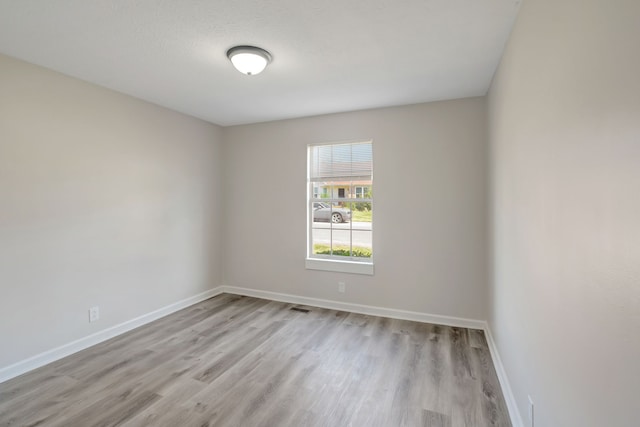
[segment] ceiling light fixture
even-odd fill
[[[272,59],[271,54],[265,50],[254,46],[236,46],[231,48],[227,52],[227,56],[237,70],[246,75],[256,75],[263,71]]]

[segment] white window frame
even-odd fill
[[[373,255],[369,258],[361,258],[353,257],[345,259],[345,257],[328,255],[313,254],[313,204],[317,202],[331,204],[343,202],[352,203],[356,203],[370,202],[373,212],[373,198],[356,198],[352,196],[343,198],[335,197],[331,193],[329,198],[314,197],[314,186],[318,185],[310,179],[311,148],[315,146],[321,146],[368,142],[372,144],[373,151],[373,141],[368,139],[349,141],[316,143],[307,145],[307,244],[305,266],[307,269],[369,275],[374,275],[374,260]],[[373,219],[371,225],[372,253],[373,251]],[[371,188],[373,185],[373,171],[371,177]]]
[[[358,185],[359,186],[354,186],[354,198],[359,199],[365,198],[364,197],[364,195],[369,191],[364,191],[369,189],[368,188],[370,187],[366,186],[362,186]],[[358,197],[358,189],[360,189],[361,190],[360,197]]]

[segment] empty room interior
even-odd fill
[[[0,426],[389,426],[638,427],[640,391],[640,3],[636,0],[329,0],[87,1],[0,0]]]

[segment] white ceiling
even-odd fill
[[[354,110],[484,95],[487,91],[517,13],[520,0],[103,0],[0,0],[0,52],[224,126]],[[233,68],[225,54],[227,49],[238,44],[256,45],[272,52],[274,60],[261,75],[243,76]]]

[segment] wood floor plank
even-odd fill
[[[422,426],[425,427],[451,427],[451,422],[450,417],[444,414],[426,410],[423,411]]]
[[[473,348],[487,348],[487,343],[484,334],[485,333],[481,330],[469,329],[468,331],[469,341],[469,345]]]
[[[30,392],[21,394],[11,399],[6,399],[0,400],[0,425],[15,425],[19,422],[23,423],[32,413],[37,412],[41,418],[45,418],[54,413],[57,412],[55,407],[57,402],[54,396],[60,392],[64,392],[77,387],[77,381],[67,376],[55,376],[35,387]],[[41,396],[53,396],[42,399]]]
[[[392,319],[223,294],[24,375],[0,384],[0,426],[122,426],[129,427],[286,426],[447,427],[470,426],[511,426],[484,334],[480,331]]]
[[[491,360],[489,349],[480,347],[478,348],[473,348],[471,353],[473,362],[477,367],[479,391],[476,395],[479,400],[482,413],[482,417],[486,426],[499,426],[504,425],[502,420],[508,417],[508,410],[502,393],[499,387],[499,383],[494,380],[497,376]]]

